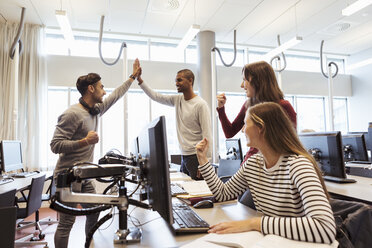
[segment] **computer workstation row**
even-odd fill
[[[25,171],[23,163],[22,154],[22,148],[21,141],[17,140],[2,140],[0,143],[0,185],[14,181],[14,178],[23,178],[32,176],[40,172],[36,171],[29,172]]]

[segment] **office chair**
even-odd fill
[[[220,179],[224,182],[228,181],[231,177],[232,176],[239,170],[240,166],[240,161],[238,160],[231,160],[221,159],[220,158],[219,163],[217,170],[217,174]]]
[[[56,186],[54,182],[54,178],[53,176],[49,178],[45,181],[49,181],[50,179],[50,184],[45,194],[42,194],[41,202],[42,200],[42,202],[46,201],[49,202],[56,191]],[[49,216],[38,221],[42,225],[46,224],[47,225],[58,224],[58,211],[57,214],[57,220],[54,220],[50,217]]]
[[[1,247],[6,248],[13,248],[14,246],[15,237],[16,219],[16,209],[15,205],[14,207],[16,190],[14,189],[0,194],[0,220],[2,221],[2,225],[0,225],[0,241]]]
[[[26,246],[40,245],[44,245],[44,247],[48,247],[48,243],[45,241],[38,241],[45,237],[45,234],[43,234],[39,221],[39,209],[42,203],[41,198],[45,180],[45,175],[35,178],[33,178],[30,186],[29,191],[27,196],[22,192],[23,197],[18,200],[17,203],[22,202],[26,202],[26,207],[22,208],[18,207],[17,212],[17,219],[19,220],[17,224],[17,231],[28,227],[35,226],[35,229],[39,231],[38,240],[34,237],[31,238],[30,241],[27,241],[33,234],[27,236],[23,238],[19,239],[15,241],[15,247]],[[35,213],[35,222],[24,222],[23,220],[32,214]]]

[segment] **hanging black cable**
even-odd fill
[[[284,64],[282,68],[276,69],[274,69],[274,71],[279,72],[283,71],[283,69],[284,71],[287,65],[286,58],[284,52],[281,53],[283,60]],[[275,59],[279,60],[280,62],[280,57],[281,56],[277,55],[273,57],[270,61],[271,66],[274,68],[272,64]],[[277,35],[278,46],[282,45],[281,44],[280,39],[280,35]]]

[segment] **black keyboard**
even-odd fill
[[[0,185],[12,182],[14,181],[14,179],[10,177],[6,178],[4,178],[0,179]]]
[[[173,183],[171,183],[171,193],[172,197],[179,195],[186,194],[188,194],[187,191],[184,190],[180,185]]]
[[[195,212],[185,203],[180,202],[175,203],[174,201],[173,206],[173,214],[174,222],[173,227],[176,233],[187,232],[207,232],[209,229],[209,224],[205,221]]]
[[[13,177],[18,178],[24,178],[32,176],[38,173],[39,172],[34,171],[32,172],[22,172],[14,174]]]

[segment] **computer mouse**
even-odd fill
[[[200,201],[193,205],[194,208],[213,208],[213,204],[214,205],[212,201],[210,200],[203,200],[201,201]]]

